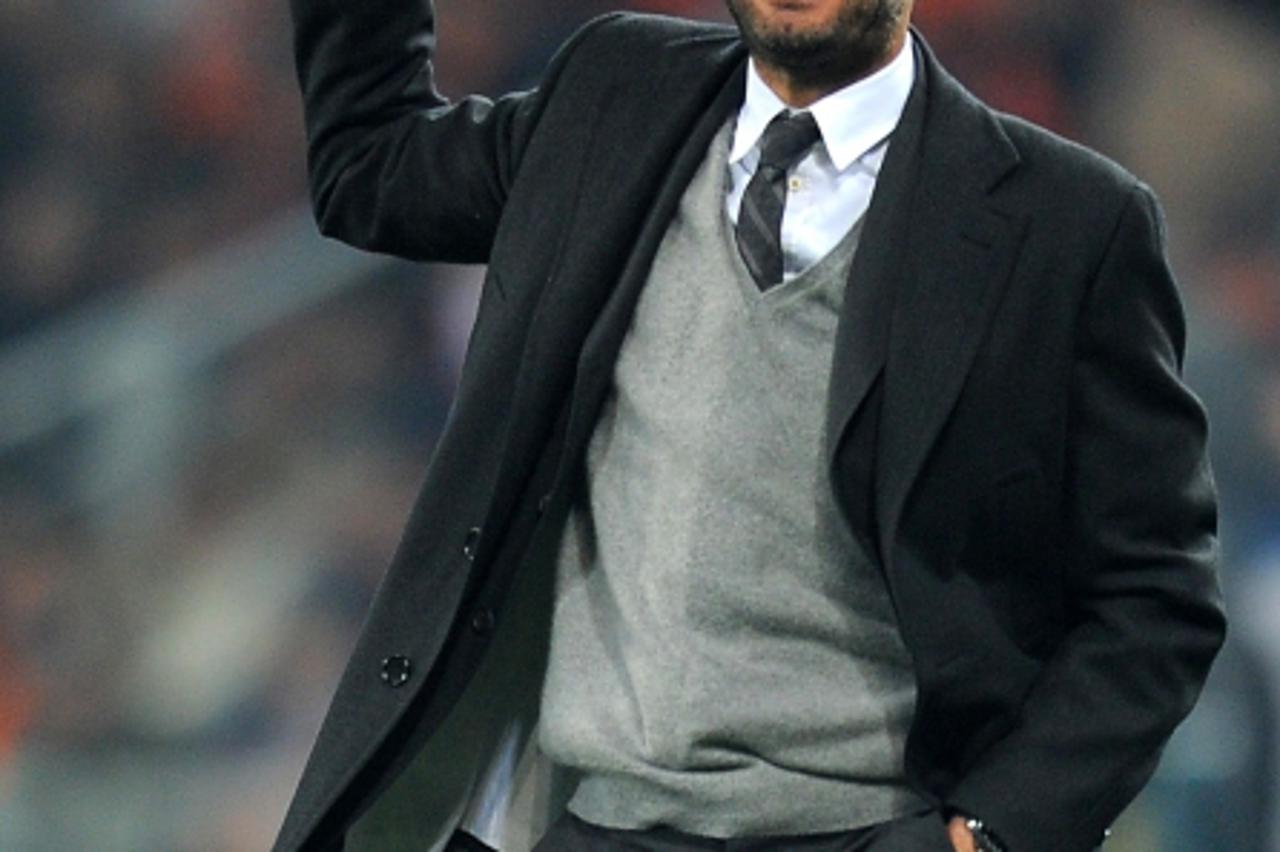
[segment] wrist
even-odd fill
[[[973,840],[974,848],[979,852],[1008,852],[1007,848],[985,822],[979,818],[958,812],[957,816],[963,820],[965,829],[969,832]]]

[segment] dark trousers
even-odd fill
[[[667,828],[632,830],[609,829],[590,824],[566,812],[548,831],[534,848],[533,852],[954,852],[941,816],[935,811],[913,814],[873,826],[843,832],[750,838],[720,839],[706,838]],[[447,852],[482,852],[489,848],[460,832],[448,845]]]

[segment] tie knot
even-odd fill
[[[788,170],[798,162],[821,137],[820,131],[812,114],[807,112],[793,114],[779,113],[765,129],[761,142],[761,157],[760,164],[762,168],[770,167],[783,171]]]

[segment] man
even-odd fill
[[[1151,192],[1102,158],[981,105],[948,76],[909,26],[911,0],[729,0],[740,29],[620,14],[595,21],[563,47],[535,93],[446,104],[432,87],[433,10],[419,0],[292,0],[317,217],[323,231],[359,246],[417,258],[490,264],[456,402],[408,528],[333,702],[276,849],[825,849],[1068,852],[1091,849],[1153,771],[1161,746],[1192,704],[1224,632],[1215,574],[1215,506],[1201,409],[1179,378],[1184,325]]]

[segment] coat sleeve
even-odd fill
[[[538,89],[493,100],[472,96],[451,104],[437,91],[434,80],[435,14],[431,0],[291,0],[296,65],[304,100],[310,186],[316,218],[322,232],[357,247],[422,260],[486,262],[505,200],[519,168],[521,156],[571,55],[594,25],[589,25],[561,49]]]
[[[1224,636],[1225,622],[1217,580],[1216,497],[1206,455],[1206,416],[1181,379],[1185,318],[1164,253],[1163,219],[1151,192],[1140,186],[1133,188],[1082,309],[1072,378],[1064,508],[1070,532],[1067,584],[1072,607],[1070,631],[1027,696],[1017,727],[983,756],[951,793],[949,807],[982,818],[1012,852],[1084,852],[1099,844],[1107,827],[1150,778],[1164,743],[1192,707]]]

